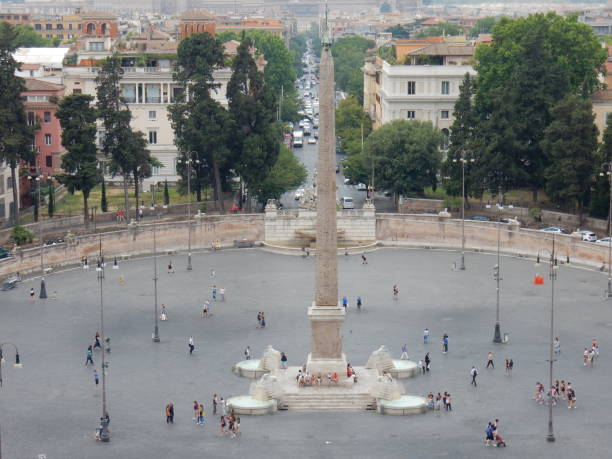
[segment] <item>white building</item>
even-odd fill
[[[0,163],[0,226],[9,220],[13,211],[13,197],[12,186],[11,169],[4,163]],[[16,176],[19,177],[19,170],[16,170]],[[19,197],[19,188],[16,193]],[[17,188],[19,185],[19,180],[17,180]]]
[[[150,184],[165,180],[171,182],[179,180],[176,165],[178,150],[174,143],[174,135],[168,115],[168,105],[175,102],[175,96],[178,90],[177,84],[173,80],[173,70],[169,60],[159,60],[156,67],[124,67],[125,72],[121,83],[122,93],[132,114],[132,128],[145,134],[148,141],[148,148],[152,155],[160,161],[164,167],[154,169],[152,177],[144,181],[145,187]],[[66,94],[80,93],[96,96],[96,88],[95,79],[100,68],[94,67],[64,67],[64,84],[66,88]],[[227,107],[226,90],[231,74],[231,69],[227,68],[219,70],[214,73],[215,82],[221,85],[212,96],[225,107]]]
[[[434,125],[447,133],[453,121],[453,113],[454,105],[459,95],[460,87],[466,73],[476,75],[475,69],[468,65],[391,65],[384,61],[381,69],[379,90],[381,124],[400,119],[431,121]]]

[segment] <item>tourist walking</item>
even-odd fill
[[[553,344],[554,353],[556,354],[560,354],[561,353],[560,342],[558,337],[555,337]]]
[[[357,307],[360,311],[362,305],[362,301],[361,297],[357,297],[356,302]]]
[[[35,293],[34,288],[31,288],[30,291],[30,297],[31,301],[34,301],[35,299]]]
[[[199,406],[200,406],[199,402],[195,401],[193,403],[194,416],[193,414],[193,420],[197,422],[199,413]]]
[[[93,372],[94,381],[96,386],[97,388],[99,384],[99,376],[96,369],[94,369]]]
[[[448,351],[449,339],[448,334],[444,333],[442,340],[443,353],[446,354]]]
[[[89,345],[86,352],[86,366],[89,364],[94,365],[93,358],[93,349],[91,345]]]
[[[365,255],[365,254],[364,252],[361,256],[362,262],[363,265],[368,264],[367,259]]]
[[[281,352],[281,360],[280,358],[281,363],[281,367],[282,369],[286,369],[287,367],[287,359],[288,361],[286,354],[283,352]]]
[[[407,344],[403,344],[401,348],[401,353],[400,360],[409,360],[409,358],[407,352]]]
[[[445,406],[446,411],[452,411],[451,393],[446,393]]]
[[[225,292],[226,292],[225,288],[221,287],[219,291],[220,295],[220,301],[224,302],[225,300]]]
[[[166,272],[170,273],[174,273],[175,271],[172,261],[171,259],[168,264],[168,271]]]
[[[226,406],[225,401],[223,397],[220,397],[219,400],[218,404],[218,408],[222,416],[225,416],[226,414]]]
[[[471,378],[472,376],[471,385],[474,385],[472,386],[477,387],[477,384],[476,379],[478,375],[478,371],[477,371],[476,367],[473,366],[470,372]]]
[[[244,352],[245,360],[249,360],[251,359],[251,355],[250,348],[251,347],[247,346]]]
[[[96,348],[100,348],[101,350],[100,336],[99,332],[96,332],[94,340],[94,344],[93,347]]]
[[[219,400],[217,394],[215,394],[214,393],[212,402],[213,404],[213,415],[216,415],[217,413],[217,408]]]
[[[161,307],[160,318],[161,321],[166,321],[167,319],[167,314],[165,304],[162,303]]]
[[[167,423],[173,423],[174,421],[174,408],[172,403],[168,403],[165,408],[166,420]]]
[[[260,328],[261,326],[261,324],[262,312],[258,312],[257,317],[257,319],[258,323],[257,328]]]
[[[429,352],[427,352],[424,359],[425,364],[425,368],[427,372],[430,371],[430,366],[431,360]]]
[[[345,295],[342,299],[342,304],[345,309],[345,311],[346,311],[348,304],[348,300],[346,296]]]
[[[226,423],[225,416],[222,415],[220,418],[220,431],[221,435],[225,435],[226,433]]]
[[[393,296],[394,300],[396,300],[398,299],[399,291],[397,284],[393,285]]]
[[[424,332],[423,333],[423,342],[426,346],[429,342],[429,337],[430,333],[428,328],[425,328]]]
[[[425,374],[426,369],[425,364],[423,360],[419,360],[418,364],[417,365],[417,369],[420,369],[423,375],[424,374]]]
[[[213,301],[216,301],[217,297],[217,290],[216,285],[213,285],[211,291],[211,293]]]
[[[208,300],[205,300],[203,305],[202,307],[202,311],[201,316],[204,317],[208,317],[210,314],[210,304]]]
[[[266,324],[265,317],[265,313],[263,312],[261,312],[261,328],[265,328]]]
[[[204,407],[201,403],[198,408],[197,424],[200,425],[204,425],[205,423],[205,416]]]
[[[194,343],[193,337],[191,336],[190,336],[188,341],[189,351],[190,357],[193,353],[195,348]]]
[[[490,351],[489,350],[487,357],[487,361],[486,368],[489,368],[490,365],[494,370],[493,353]]]

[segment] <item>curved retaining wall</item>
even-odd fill
[[[103,253],[107,263],[115,257],[124,258],[152,253],[153,249],[153,223],[134,226],[125,230],[79,236],[58,245],[44,247],[44,266],[59,266],[77,264],[86,255],[92,262],[97,256],[101,236]],[[211,247],[213,241],[218,240],[224,246],[232,245],[234,240],[243,239],[258,241],[263,240],[264,228],[264,219],[262,214],[206,216],[199,221],[192,221],[191,244],[192,251]],[[165,223],[161,222],[156,225],[156,242],[159,253],[179,251],[186,251],[188,247],[188,227],[186,221]],[[40,270],[40,247],[17,251],[12,258],[0,260],[0,277],[11,275],[17,272],[26,273]]]
[[[392,246],[442,248],[457,249],[461,247],[461,221],[434,215],[376,214],[376,235],[379,245]],[[224,246],[231,246],[234,240],[241,239],[260,241],[264,240],[264,214],[248,214],[241,215],[205,216],[200,221],[192,223],[192,250],[210,248],[213,241],[218,240]],[[126,230],[102,233],[103,254],[108,262],[114,257],[123,258],[152,253],[153,244],[153,224],[147,224]],[[502,253],[534,257],[540,252],[544,260],[552,246],[552,234],[535,230],[521,229],[516,225],[502,224],[500,234]],[[77,237],[71,242],[44,248],[44,266],[60,266],[80,263],[81,257],[86,256],[92,260],[98,255],[99,234],[91,234]],[[578,238],[568,235],[555,235],[555,244],[559,259],[562,263],[569,254],[571,261],[598,268],[608,260],[608,246],[582,242]],[[466,251],[495,251],[497,247],[497,224],[492,222],[465,221]],[[157,246],[160,253],[187,250],[188,235],[186,222],[157,223]],[[18,250],[13,258],[0,260],[0,277],[9,276],[18,271],[24,273],[40,271],[40,248]],[[272,245],[267,249],[281,253],[302,254],[298,249],[276,248]]]

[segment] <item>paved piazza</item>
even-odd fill
[[[536,381],[547,382],[550,287],[547,266],[534,267],[533,261],[506,257],[502,258],[501,326],[510,336],[510,344],[492,345],[495,306],[494,255],[467,253],[465,273],[450,268],[460,258],[457,252],[385,248],[368,255],[367,266],[356,256],[339,259],[340,296],[349,296],[350,305],[343,331],[345,352],[352,365],[364,365],[370,353],[384,343],[398,359],[402,343],[407,343],[409,356],[416,361],[431,351],[432,373],[403,381],[407,394],[450,391],[454,411],[404,417],[382,416],[372,412],[328,413],[280,412],[272,416],[242,417],[240,439],[219,436],[218,419],[212,417],[212,393],[226,397],[248,393],[251,380],[238,378],[229,371],[249,344],[256,359],[268,343],[287,354],[291,366],[304,362],[310,342],[306,311],[314,296],[314,260],[266,253],[258,249],[236,249],[194,255],[192,273],[185,270],[186,256],[172,256],[178,272],[166,274],[168,256],[159,256],[159,303],[167,305],[168,322],[160,322],[161,343],[153,343],[153,269],[151,257],[122,263],[119,270],[105,269],[105,331],[112,340],[108,385],[111,440],[107,445],[93,440],[100,413],[101,389],[94,386],[92,367],[84,367],[87,345],[91,344],[99,322],[99,293],[95,270],[74,269],[48,277],[49,300],[30,302],[28,291],[40,281],[26,281],[13,291],[0,293],[0,340],[18,344],[24,369],[12,368],[12,352],[7,348],[0,399],[3,457],[10,459],[35,459],[42,453],[49,459],[94,459],[229,458],[427,458],[440,457],[463,458],[606,458],[612,429],[611,352],[612,302],[601,299],[607,278],[602,273],[564,266],[559,269],[556,292],[556,330],[562,349],[554,377],[573,382],[577,395],[577,410],[568,410],[563,403],[554,409],[556,444],[546,443],[548,409],[532,401]],[[215,285],[226,288],[226,302],[215,304],[211,318],[200,318],[202,300],[210,297],[210,268],[215,268]],[[496,419],[509,447],[502,451],[482,445],[487,421]],[[582,351],[594,337],[599,338],[601,355],[592,369],[582,366]],[[192,420],[192,401],[206,402],[207,426],[198,428]],[[175,425],[165,424],[164,407],[169,402],[175,403]],[[469,386],[471,365],[479,366],[478,389]],[[450,336],[450,352],[442,356],[440,338],[445,331]],[[512,357],[515,363],[513,376],[505,376],[503,359]],[[256,329],[256,312],[265,311],[267,328]],[[494,351],[496,369],[485,370],[487,351]],[[427,326],[433,335],[429,346],[422,345],[422,331]],[[197,350],[190,358],[186,341],[193,334]],[[532,285],[536,271],[546,277],[544,286]],[[399,302],[392,299],[392,285],[399,284]],[[356,311],[355,297],[363,297],[363,310]],[[100,368],[99,350],[94,352],[95,368]],[[121,287],[118,276],[124,276],[127,284]]]

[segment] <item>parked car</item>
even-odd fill
[[[611,241],[612,243],[612,238],[608,237],[607,237],[600,239],[594,242],[597,244],[601,244],[610,245]]]
[[[597,240],[597,236],[594,232],[587,230],[578,230],[580,231],[576,231],[582,235],[582,241],[589,242],[596,242]]]
[[[294,194],[294,199],[297,200],[298,200],[303,197],[304,193],[304,189],[302,188],[300,188],[296,190]]]
[[[489,217],[485,216],[473,216],[469,219],[476,221],[491,221],[491,219]]]
[[[313,137],[311,137],[309,138],[307,143],[310,144],[316,144],[317,142],[317,140]]]
[[[0,247],[0,259],[7,258],[11,255],[10,254],[9,250],[2,247]]]
[[[568,234],[568,231],[565,229],[561,227],[552,226],[554,227],[550,227],[539,230],[541,231],[551,233],[564,234]]]
[[[64,243],[64,242],[63,238],[59,237],[55,238],[50,238],[46,240],[45,239],[44,245],[47,246],[59,244]]]

